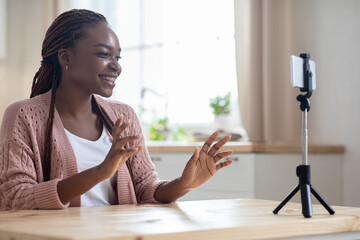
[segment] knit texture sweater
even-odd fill
[[[61,209],[69,206],[76,207],[81,205],[80,196],[65,205],[60,201],[57,189],[58,182],[78,173],[76,158],[74,152],[65,132],[61,119],[55,108],[52,138],[51,165],[50,181],[43,182],[42,161],[45,155],[45,134],[51,99],[51,91],[30,99],[17,101],[8,106],[4,114],[0,131],[0,210],[23,209]],[[159,180],[149,156],[138,119],[132,108],[125,104],[107,99],[94,95],[95,100],[105,111],[114,123],[123,114],[125,123],[130,121],[131,125],[124,131],[123,136],[140,135],[140,140],[130,143],[129,147],[137,145],[143,146],[143,150],[129,159],[133,180],[125,163],[117,172],[117,185],[114,189],[117,204],[156,203],[154,192],[159,185],[165,182]]]

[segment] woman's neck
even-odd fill
[[[92,97],[91,94],[86,94],[77,91],[73,88],[66,88],[63,86],[61,84],[57,90],[55,104],[56,108],[60,115],[71,116],[77,118],[85,118],[93,114],[92,106],[91,101]]]
[[[92,104],[92,95],[85,96],[75,92],[67,91],[69,92],[64,91],[59,87],[57,91],[55,105],[65,129],[78,136],[92,141],[96,140],[100,137],[102,130],[102,122],[98,114],[93,111]]]

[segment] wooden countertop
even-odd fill
[[[302,153],[301,145],[290,144],[272,143],[241,142],[229,142],[221,149],[226,150],[232,150],[238,153]],[[147,143],[147,147],[150,153],[153,152],[171,152],[175,153],[180,152],[193,152],[196,146],[201,147],[203,144],[203,142],[177,143],[179,142],[161,142],[151,141]],[[340,154],[345,152],[345,147],[341,145],[309,145],[309,153],[338,153]]]
[[[332,206],[336,212],[335,215],[329,215],[322,205],[313,205],[313,218],[304,218],[301,213],[301,204],[295,203],[288,203],[276,216],[272,212],[279,202],[274,201],[250,199],[228,199],[221,200],[187,201],[169,204],[161,204],[131,205],[96,207],[70,208],[59,210],[28,210],[0,212],[0,239],[7,239],[105,239],[136,240],[163,240],[194,239],[198,240],[227,239],[265,239],[299,237],[327,234],[354,232],[360,236],[360,208],[342,207]]]

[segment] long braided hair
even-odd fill
[[[76,41],[86,36],[86,29],[94,26],[100,23],[104,23],[108,24],[106,19],[103,15],[84,9],[74,9],[63,13],[56,18],[48,29],[45,36],[42,46],[42,59],[40,68],[34,76],[30,98],[42,94],[51,90],[51,100],[48,119],[46,127],[45,138],[45,157],[42,162],[44,182],[50,180],[51,166],[52,133],[55,106],[56,90],[59,85],[61,78],[61,67],[58,58],[58,51],[61,49],[74,48]],[[113,125],[107,114],[98,106],[96,106],[102,120],[108,127]]]

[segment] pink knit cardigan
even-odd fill
[[[50,91],[33,98],[12,103],[6,110],[3,117],[0,133],[0,204],[1,210],[20,209],[57,209],[80,206],[80,197],[75,198],[69,203],[65,205],[60,201],[57,190],[57,182],[78,173],[76,158],[74,152],[65,132],[62,122],[58,113],[55,108],[54,123],[52,137],[51,168],[50,181],[44,182],[41,162],[44,157],[45,139],[45,133],[49,110],[51,95]],[[129,159],[134,179],[132,180],[125,164],[117,172],[117,187],[115,191],[118,204],[128,204],[157,202],[154,198],[154,193],[157,187],[164,182],[159,180],[146,148],[140,125],[135,113],[128,105],[94,96],[96,100],[114,122],[123,114],[125,122],[130,121],[132,125],[125,130],[124,136],[133,135],[142,135],[141,140],[132,144],[144,146],[144,150]]]

